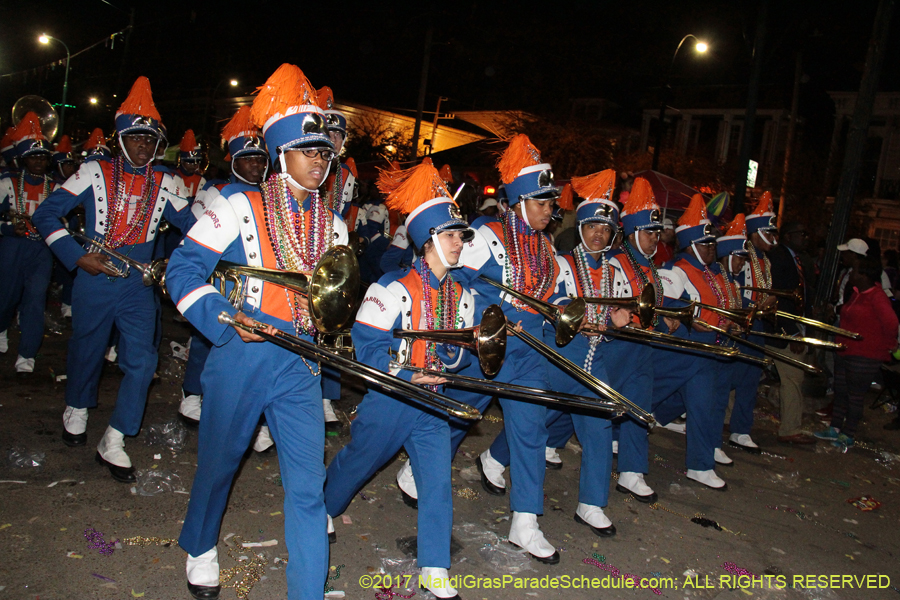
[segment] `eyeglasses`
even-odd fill
[[[704,246],[708,247],[715,246],[717,242],[713,241],[706,241],[704,242],[696,242],[695,244],[698,246]]]
[[[303,149],[294,149],[301,152],[306,157],[313,159],[319,156],[328,163],[337,155],[333,150],[326,148],[307,148]]]
[[[140,144],[145,144],[149,145],[158,143],[159,138],[156,136],[148,134],[126,134],[122,137],[132,142]]]

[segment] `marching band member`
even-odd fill
[[[45,200],[34,214],[34,222],[64,267],[70,270],[80,267],[73,291],[73,333],[69,343],[63,441],[70,446],[85,446],[88,408],[96,406],[99,381],[106,349],[113,326],[121,333],[119,364],[124,374],[115,408],[108,427],[98,446],[97,461],[108,467],[116,481],[135,482],[134,469],[124,447],[124,436],[135,436],[140,428],[148,392],[158,361],[157,348],[154,343],[159,301],[154,289],[143,285],[140,276],[116,277],[106,256],[93,248],[86,250],[61,227],[60,220],[78,205],[85,206],[85,235],[140,262],[150,262],[160,219],[164,218],[186,231],[195,221],[173,178],[154,169],[151,164],[159,139],[159,114],[154,105],[148,79],[140,76],[116,114],[115,122],[122,151],[115,159],[84,162],[77,173]]]
[[[0,176],[0,213],[10,213],[12,223],[0,224],[0,331],[0,352],[6,353],[8,346],[7,331],[18,310],[21,335],[15,367],[18,377],[27,377],[33,373],[37,353],[42,343],[44,331],[44,309],[53,266],[52,255],[31,220],[36,210],[51,192],[52,180],[48,173],[51,155],[51,147],[41,130],[40,121],[35,113],[29,112],[20,121],[13,136],[19,162],[22,166],[21,173],[8,172]]]
[[[686,411],[687,477],[713,489],[726,490],[726,484],[716,473],[714,468],[721,443],[721,432],[729,394],[725,390],[730,372],[722,361],[703,355],[657,347],[654,351],[654,363],[667,368],[654,370],[653,409],[657,421],[664,426]],[[700,302],[727,309],[725,283],[715,257],[715,234],[706,212],[705,201],[697,193],[678,222],[676,237],[680,251],[675,261],[659,272],[666,297]],[[716,343],[717,334],[696,322],[688,332],[682,324],[674,334],[712,344]],[[720,318],[706,308],[700,308],[700,318],[707,323],[720,324]]]
[[[95,128],[87,140],[82,147],[82,150],[85,155],[84,161],[90,161],[102,158],[111,159],[111,152],[107,145],[103,131],[99,128]]]
[[[179,159],[175,174],[180,181],[178,182],[185,195],[192,200],[205,186],[206,181],[201,171],[201,163],[204,157],[201,146],[196,140],[194,132],[189,128],[185,133],[179,145]]]
[[[260,129],[252,124],[250,117],[250,106],[244,106],[239,109],[223,129],[222,137],[228,148],[231,166],[231,175],[228,181],[221,183],[208,182],[202,191],[197,194],[191,207],[194,216],[199,219],[226,186],[230,186],[230,193],[236,193],[243,190],[256,191],[266,176],[269,164],[267,151]],[[195,426],[199,424],[202,402],[201,375],[212,344],[194,328],[191,336],[190,349],[182,387],[183,396],[179,409],[179,416],[190,425]]]
[[[51,160],[51,164],[53,171],[54,184],[61,185],[78,170],[78,166],[75,154],[69,136],[64,135],[56,145]]]
[[[277,171],[256,190],[243,186],[223,189],[176,250],[167,269],[167,285],[180,312],[214,344],[201,377],[205,400],[199,427],[198,467],[179,543],[187,552],[188,591],[197,599],[219,598],[219,572],[216,546],[230,487],[262,413],[279,448],[279,458],[285,493],[285,538],[290,557],[286,572],[290,600],[321,598],[328,569],[328,545],[324,499],[324,426],[318,365],[273,344],[254,344],[263,338],[219,323],[217,317],[223,310],[243,324],[261,323],[289,331],[311,342],[316,331],[310,320],[306,296],[250,277],[242,309],[236,309],[206,281],[220,260],[287,271],[310,271],[329,248],[348,241],[343,220],[326,205],[317,190],[326,178],[334,153],[322,112],[316,105],[315,90],[297,66],[284,64],[262,85],[250,111],[253,123],[262,129],[268,151]]]
[[[618,228],[619,210],[611,198],[615,181],[615,171],[607,170],[593,175],[573,179],[572,185],[585,200],[578,207],[576,214],[580,244],[568,254],[556,257],[559,267],[560,302],[573,297],[613,297],[615,270],[609,265],[608,254]],[[608,503],[612,463],[612,428],[610,420],[584,411],[561,411],[548,409],[549,448],[562,447],[575,431],[583,449],[580,472],[579,501],[574,518],[576,522],[588,526],[599,537],[613,537],[617,530],[603,510]],[[553,327],[544,327],[544,341],[562,355],[603,381],[611,382],[607,362],[609,355],[617,353],[623,342],[606,340],[598,335],[582,333],[562,348],[555,346],[555,331]],[[632,318],[628,310],[588,303],[585,323],[602,328],[610,324],[620,327],[627,325]],[[548,382],[552,390],[588,397],[597,397],[595,393],[557,367],[548,367]],[[504,466],[509,465],[509,449],[504,428],[490,448],[490,459]],[[502,488],[505,482],[495,477],[489,483]],[[561,208],[571,211],[571,194],[567,205],[561,198]]]
[[[359,361],[388,372],[392,351],[402,357],[411,356],[411,365],[439,371],[459,368],[464,352],[456,348],[448,355],[444,345],[418,340],[411,343],[393,339],[393,329],[457,329],[471,326],[475,309],[475,299],[453,277],[465,243],[474,236],[431,164],[419,164],[409,178],[388,196],[387,204],[410,212],[406,225],[412,242],[419,250],[419,257],[410,269],[391,272],[369,287],[353,328],[354,347]],[[341,450],[328,467],[325,494],[329,518],[343,513],[361,487],[404,446],[410,458],[412,468],[418,476],[418,562],[425,587],[439,598],[458,598],[455,588],[432,583],[449,578],[452,513],[450,428],[447,415],[407,402],[374,388],[363,398],[351,427],[352,441]],[[414,383],[425,385],[438,385],[444,381],[436,376],[400,371],[397,375]]]
[[[723,236],[717,238],[717,253],[730,292],[734,292],[738,298],[735,302],[735,308],[749,308],[760,293],[748,290],[739,290],[743,286],[753,286],[752,280],[754,269],[749,267],[750,253],[754,251],[746,235],[747,229],[745,215],[739,212],[735,217]],[[735,394],[729,425],[729,445],[754,453],[761,453],[758,445],[754,443],[750,435],[754,420],[753,411],[756,405],[758,388],[762,367],[748,361],[736,360],[731,364],[732,378],[729,387],[734,390]],[[762,358],[763,352],[748,346],[740,348],[742,352]],[[760,345],[764,345],[765,339],[749,334],[748,340]],[[762,331],[762,323],[757,319],[752,324],[752,330]]]

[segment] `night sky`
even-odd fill
[[[98,47],[72,60],[69,93],[73,126],[109,128],[113,112],[138,74],[148,76],[165,122],[167,105],[212,94],[239,95],[249,93],[284,61],[299,65],[317,88],[329,84],[338,99],[390,109],[415,110],[429,10],[428,2],[289,2],[266,0],[244,3],[104,1],[100,0],[3,2],[0,23],[0,74],[33,69],[65,56],[61,45],[42,46],[35,40],[42,31],[64,40],[73,53],[128,25],[131,8],[135,6],[135,27],[127,50],[123,39],[116,40],[114,48]],[[711,51],[701,58],[685,46],[672,71],[672,85],[697,101],[743,106],[759,2],[693,0],[689,2],[459,2],[434,4],[434,34],[425,110],[433,110],[438,95],[448,97],[441,110],[522,109],[545,115],[566,114],[574,98],[603,97],[621,107],[612,118],[632,127],[639,126],[640,110],[657,102],[658,87],[681,36],[691,32],[709,43]],[[761,104],[789,108],[796,50],[805,52],[801,113],[811,119],[831,114],[826,90],[858,90],[877,1],[770,2]],[[62,68],[0,80],[0,114],[7,125],[11,104],[22,95],[35,92],[57,103],[62,95]],[[881,79],[881,90],[900,90],[900,45],[895,27]],[[100,107],[89,107],[89,96],[100,97]],[[230,90],[229,78],[240,80],[239,88]],[[238,12],[225,11],[224,6],[239,6]]]

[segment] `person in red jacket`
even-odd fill
[[[850,275],[849,284],[854,287],[850,299],[840,308],[841,327],[861,334],[863,339],[855,340],[840,337],[836,340],[846,345],[846,349],[839,351],[835,358],[835,396],[830,427],[814,434],[817,438],[829,441],[840,447],[850,447],[854,445],[857,426],[862,417],[864,408],[864,397],[881,365],[890,359],[890,353],[897,347],[898,319],[880,285],[882,266],[878,257],[865,257]]]

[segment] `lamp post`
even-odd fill
[[[69,72],[70,54],[68,47],[62,40],[45,34],[42,34],[38,39],[40,43],[47,45],[51,40],[60,43],[65,49],[67,53],[62,100],[62,109],[60,115],[60,123],[59,130],[61,134],[64,134],[64,128],[67,99],[68,76]]]
[[[708,45],[700,40],[692,34],[687,34],[681,40],[677,46],[673,55],[665,76],[662,87],[662,97],[659,114],[659,119],[652,163],[652,171],[658,170],[660,152],[665,126],[665,121],[664,121],[669,89],[669,82],[676,58],[681,47],[688,38],[693,38],[696,40],[695,49],[698,53],[705,53],[708,49]]]

